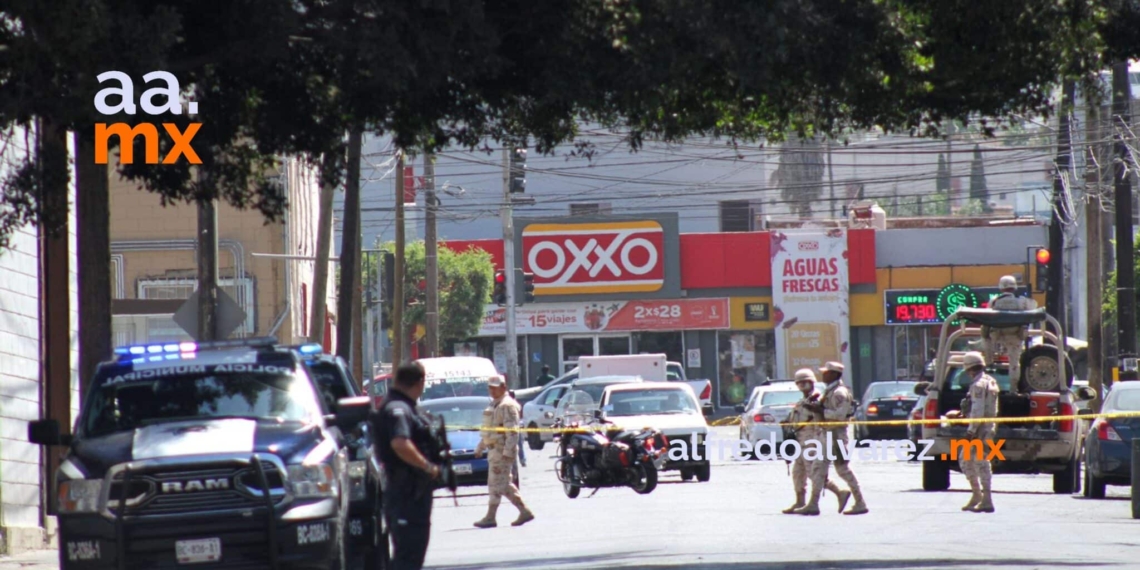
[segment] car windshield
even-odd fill
[[[972,378],[967,374],[965,370],[958,368],[949,368],[947,374],[947,384],[949,390],[958,390],[965,391],[972,382]],[[999,370],[993,369],[986,372],[998,382],[999,388],[1003,391],[1009,391],[1011,388],[1008,371]],[[913,384],[911,388],[911,393],[913,393]]]
[[[309,421],[319,408],[308,377],[287,372],[271,373],[211,371],[185,374],[172,374],[135,380],[128,379],[120,381],[116,378],[97,386],[90,392],[83,426],[86,437],[96,437],[114,432],[133,429],[150,424],[192,419],[233,418],[273,419],[287,421]]]
[[[348,380],[343,376],[342,372],[336,364],[331,362],[317,361],[310,363],[309,368],[320,391],[327,410],[333,410],[338,400],[353,396],[347,384]]]
[[[800,391],[773,391],[764,393],[759,404],[763,406],[769,406],[792,405],[804,397]]]
[[[917,382],[892,382],[890,383],[875,384],[870,387],[870,392],[867,399],[874,399],[904,397],[909,398],[915,396],[914,389]]]
[[[438,380],[429,384],[419,401],[428,401],[443,398],[477,396],[489,396],[487,378],[473,378],[449,378],[445,380]]]
[[[644,389],[642,390],[625,390],[611,392],[608,405],[613,409],[606,413],[611,416],[625,416],[671,414],[699,414],[699,408],[689,395],[681,390],[671,389]]]
[[[435,416],[443,418],[448,429],[469,428],[477,428],[483,425],[483,413],[490,401],[484,403],[474,402],[455,403],[443,402],[424,404],[420,406],[422,410]]]
[[[1111,394],[1105,408],[1116,411],[1140,411],[1140,390],[1134,389],[1118,390]]]

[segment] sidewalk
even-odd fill
[[[32,552],[10,557],[6,556],[0,557],[0,570],[54,570],[58,568],[58,554],[56,550],[38,550]]]

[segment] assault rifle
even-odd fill
[[[440,416],[437,422],[432,421],[431,428],[433,447],[432,453],[440,466],[440,477],[436,488],[446,488],[451,491],[455,505],[458,506],[457,495],[458,484],[456,474],[454,470],[453,461],[444,418]]]

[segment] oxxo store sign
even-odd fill
[[[667,298],[680,296],[679,236],[676,214],[656,214],[623,219],[610,216],[594,219],[586,218],[543,220],[520,220],[517,225],[516,253],[524,271],[534,273],[535,296],[548,299],[585,298],[624,299]]]

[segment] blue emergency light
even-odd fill
[[[187,342],[173,343],[169,342],[152,344],[122,346],[114,349],[114,353],[122,360],[130,359],[137,364],[143,359],[133,359],[129,357],[151,356],[150,361],[173,360],[188,357],[202,350],[209,349],[246,347],[251,348],[271,347],[277,344],[277,339],[273,337],[259,337],[257,338],[225,340],[221,341],[201,342]],[[321,347],[317,344],[307,345],[316,347],[316,352],[320,352]]]
[[[147,354],[157,355],[160,354],[174,354],[196,352],[198,347],[197,343],[191,342],[184,342],[182,343],[166,343],[146,345],[136,345],[119,347],[114,350],[115,354],[122,356],[137,356]]]
[[[315,343],[309,343],[301,345],[298,349],[299,353],[307,355],[320,354],[324,351],[322,345]]]

